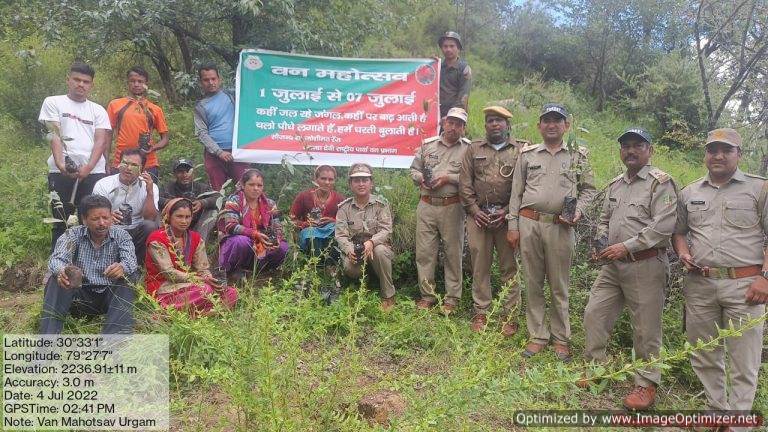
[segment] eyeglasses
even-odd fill
[[[141,164],[126,162],[128,161],[121,161],[120,166],[123,167],[136,168],[140,168],[141,166]]]

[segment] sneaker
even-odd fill
[[[392,297],[383,299],[381,299],[380,307],[383,312],[389,312],[394,308],[395,304],[395,298],[393,295]]]
[[[553,343],[553,350],[557,358],[565,363],[568,363],[572,361],[570,350],[568,345],[560,343]]]
[[[531,342],[526,345],[524,352],[521,354],[525,358],[530,358],[542,351],[546,346],[546,344]]]
[[[480,332],[484,330],[487,324],[487,317],[483,314],[476,314],[471,321],[471,330],[474,332]]]
[[[455,312],[457,308],[457,305],[452,304],[448,303],[444,303],[441,308],[442,313],[447,316],[448,316]]]
[[[510,338],[514,336],[518,331],[519,329],[519,324],[516,322],[505,322],[502,326],[501,332],[504,337]]]
[[[656,392],[656,386],[652,384],[646,387],[640,386],[635,386],[632,390],[623,400],[623,404],[627,409],[634,410],[646,410],[654,404]]]
[[[432,308],[434,305],[436,303],[429,299],[425,298],[421,298],[415,303],[418,310],[428,310]]]

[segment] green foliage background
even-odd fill
[[[279,2],[224,1],[225,6],[187,1],[147,2],[141,15],[138,1],[108,3],[64,0],[52,7],[44,1],[12,2],[0,6],[0,56],[5,70],[0,76],[0,271],[4,283],[20,271],[42,272],[49,247],[49,227],[40,222],[48,215],[45,159],[49,153],[35,120],[44,96],[65,93],[64,78],[68,64],[76,57],[92,61],[98,70],[92,99],[104,105],[124,93],[123,72],[135,63],[147,65],[170,126],[171,144],[160,154],[161,173],[167,177],[170,161],[183,156],[202,163],[202,147],[193,134],[191,106],[196,94],[193,66],[211,58],[226,64],[216,49],[235,50],[240,46],[288,49],[319,54],[381,57],[438,55],[434,39],[448,27],[464,30],[466,54],[476,78],[470,101],[469,137],[480,138],[484,133],[481,108],[490,103],[506,105],[513,113],[513,136],[538,143],[537,111],[544,102],[560,101],[574,114],[573,134],[586,141],[599,188],[622,171],[615,137],[628,126],[644,125],[658,138],[653,163],[673,176],[680,187],[703,175],[701,145],[705,124],[700,89],[678,12],[691,4],[679,1],[633,2],[623,11],[604,1],[558,1],[572,30],[559,32],[557,19],[534,2],[518,6],[490,0],[470,3],[439,1]],[[375,278],[343,282],[345,291],[339,302],[323,307],[317,291],[333,282],[314,261],[292,252],[282,271],[241,285],[238,308],[194,321],[182,312],[162,311],[147,297],[139,301],[139,331],[169,333],[171,342],[171,411],[175,430],[381,430],[357,416],[357,401],[382,388],[399,392],[408,404],[403,415],[391,419],[391,430],[514,430],[513,415],[517,409],[615,409],[630,386],[630,372],[641,365],[631,357],[632,332],[626,313],[618,322],[608,350],[612,358],[606,365],[588,365],[577,359],[584,343],[581,318],[597,268],[585,262],[586,227],[579,230],[579,246],[572,270],[571,316],[577,360],[569,367],[557,362],[550,352],[526,361],[519,356],[525,344],[524,305],[518,310],[522,332],[510,340],[501,337],[495,308],[487,331],[478,335],[469,331],[471,281],[467,277],[459,314],[449,318],[417,311],[410,300],[418,295],[412,244],[418,195],[404,170],[376,169],[376,189],[391,201],[395,215],[396,282],[399,304],[391,315],[379,312]],[[698,409],[707,403],[685,356],[694,348],[686,346],[680,324],[682,311],[681,274],[675,267],[664,315],[664,374],[658,409]],[[0,329],[4,332],[34,332],[43,287],[35,286],[31,294],[3,294],[11,306],[0,311]],[[268,193],[286,211],[294,194],[310,185],[311,167],[264,166]],[[738,126],[746,136],[753,136],[743,167],[755,172],[760,166],[762,139],[747,125]],[[572,384],[585,372],[609,378],[585,392]],[[68,332],[99,332],[100,321],[67,321]],[[172,28],[157,23],[197,26],[202,40],[175,35]],[[600,41],[611,43],[606,64],[590,62]],[[761,379],[755,409],[768,410],[768,385]],[[167,83],[157,76],[162,53],[170,64]],[[642,40],[633,53],[644,61],[628,62],[623,50]],[[605,67],[605,80],[597,88],[592,85],[599,67]],[[178,41],[189,42],[190,64],[186,64]],[[611,13],[626,14],[625,20],[608,24]],[[296,283],[308,287],[308,297],[296,295]],[[240,40],[235,35],[240,18],[245,19]],[[500,291],[498,272],[494,267],[493,282]],[[648,40],[636,32],[648,27]],[[34,298],[13,306],[24,295]],[[337,189],[349,192],[342,179]]]

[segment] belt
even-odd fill
[[[560,214],[554,214],[542,213],[527,207],[519,210],[518,215],[530,219],[542,222],[558,224],[562,223],[559,218]]]
[[[459,196],[457,195],[446,197],[437,197],[425,195],[420,196],[420,200],[428,204],[435,206],[445,206],[460,202]]]
[[[666,250],[664,249],[654,248],[650,248],[633,253],[629,253],[622,261],[629,262],[635,262],[644,260],[652,258],[658,256],[660,252]]]
[[[691,272],[698,274],[705,277],[717,279],[736,279],[760,275],[762,274],[762,265],[753,265],[751,266],[728,268],[706,267],[692,269]]]

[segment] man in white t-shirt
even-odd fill
[[[120,173],[105,177],[97,182],[93,189],[93,194],[106,197],[112,204],[113,223],[119,228],[127,230],[131,237],[135,248],[136,256],[139,266],[143,266],[146,250],[146,240],[150,233],[159,228],[157,223],[159,194],[158,186],[153,183],[151,175],[144,170],[145,159],[139,149],[126,149],[121,155],[121,160],[118,168]]]
[[[52,202],[53,217],[64,221],[75,212],[81,198],[90,194],[96,182],[105,176],[105,161],[102,155],[108,139],[108,132],[111,127],[106,111],[103,107],[87,99],[92,88],[95,71],[91,66],[81,62],[75,62],[71,65],[66,81],[68,89],[67,94],[47,97],[42,104],[38,120],[46,126],[51,148],[51,155],[47,160],[49,171],[48,178],[49,190],[57,193],[59,199]],[[52,248],[66,228],[65,222],[53,224],[52,235]]]

